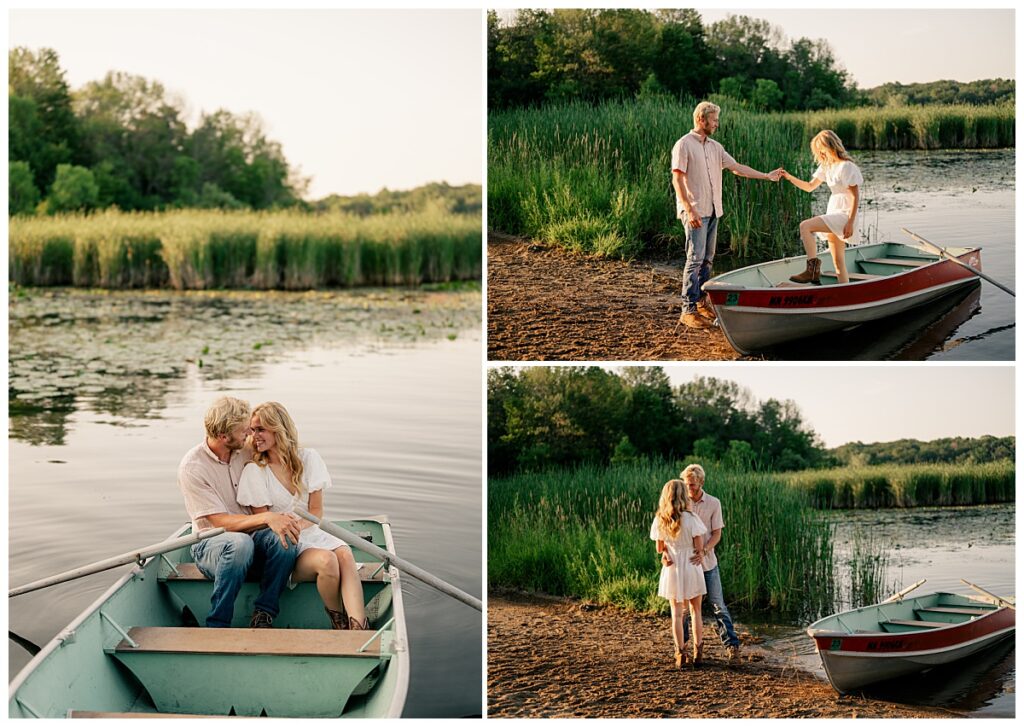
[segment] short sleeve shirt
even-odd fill
[[[237,490],[244,467],[251,460],[251,451],[247,449],[233,451],[227,463],[221,461],[209,447],[205,440],[185,454],[178,467],[178,484],[185,501],[185,507],[192,521],[193,532],[213,526],[205,516],[218,513],[249,515],[251,510],[237,502]]]
[[[700,518],[707,530],[707,536],[705,544],[710,537],[713,531],[724,527],[720,500],[704,491],[700,502],[692,502],[693,512]],[[712,548],[704,559],[703,568],[706,572],[714,569],[718,565],[717,556]]]
[[[685,173],[693,207],[700,217],[710,217],[713,213],[719,218],[723,215],[722,192],[722,169],[735,169],[739,165],[720,143],[707,136],[703,137],[691,131],[676,141],[672,151],[672,171],[678,170]],[[677,215],[681,220],[685,214],[683,204],[676,198]]]

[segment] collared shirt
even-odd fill
[[[722,169],[733,169],[739,165],[721,144],[708,136],[703,137],[691,130],[676,142],[672,151],[672,171],[678,170],[685,173],[693,207],[700,217],[710,217],[713,213],[719,218],[723,217],[722,189]],[[678,196],[676,200],[677,216],[685,221],[685,210]]]
[[[692,510],[700,519],[706,527],[708,532],[704,539],[705,548],[715,530],[722,529],[724,525],[720,500],[704,491],[701,500],[692,502]],[[719,564],[713,547],[705,557],[703,563],[703,570],[707,572],[712,570]]]
[[[178,485],[184,498],[186,509],[192,521],[193,532],[213,526],[204,516],[221,513],[247,515],[251,514],[250,508],[238,504],[236,497],[242,470],[251,459],[252,453],[248,448],[232,451],[227,463],[221,461],[208,445],[204,437],[203,442],[187,452],[179,464],[178,473]]]

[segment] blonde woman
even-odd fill
[[[707,592],[703,570],[696,555],[703,553],[703,537],[708,530],[692,511],[687,487],[683,480],[673,478],[664,485],[660,497],[658,510],[651,527],[650,538],[656,541],[656,550],[661,556],[662,568],[659,584],[658,595],[669,600],[671,611],[671,629],[675,650],[675,663],[679,668],[692,657],[695,664],[702,660],[703,632],[701,609],[703,595]],[[693,638],[691,643],[685,643],[684,624],[688,608],[693,625]]]
[[[807,257],[806,271],[790,278],[792,282],[820,284],[821,263],[817,256],[816,235],[825,239],[830,249],[839,283],[849,283],[845,257],[845,245],[852,236],[859,205],[859,186],[863,184],[862,174],[848,153],[839,137],[832,130],[823,130],[813,138],[810,145],[812,154],[819,165],[810,182],[805,182],[783,171],[783,177],[805,192],[814,192],[823,181],[828,184],[831,193],[825,215],[804,220],[799,227],[800,235]]]
[[[293,512],[296,505],[300,505],[319,518],[323,513],[323,490],[331,486],[331,480],[324,461],[314,449],[299,448],[296,426],[285,408],[277,402],[267,402],[254,408],[250,421],[254,460],[242,471],[237,493],[238,504],[250,506],[254,512]],[[365,613],[362,585],[350,546],[304,519],[298,542],[298,557],[292,576],[292,582],[315,582],[333,629],[368,629],[369,625]]]

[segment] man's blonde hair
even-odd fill
[[[701,122],[705,120],[707,116],[713,113],[720,113],[721,110],[719,106],[710,102],[704,101],[697,105],[693,112],[693,116],[694,128],[698,128],[701,126]]]
[[[701,465],[697,464],[690,464],[684,469],[680,475],[680,478],[685,481],[689,474],[697,478],[702,485],[705,480],[705,471]]]
[[[205,429],[208,436],[215,437],[228,434],[244,423],[248,424],[250,417],[250,407],[248,402],[236,398],[224,396],[216,400],[207,411],[204,419]]]

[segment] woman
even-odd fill
[[[807,257],[806,271],[790,278],[792,282],[820,284],[821,263],[817,256],[815,234],[827,240],[839,283],[849,283],[849,277],[846,266],[845,253],[846,242],[852,237],[855,220],[859,205],[859,187],[863,182],[862,174],[851,158],[838,136],[831,130],[823,130],[813,138],[810,145],[812,154],[819,165],[810,182],[805,182],[783,171],[783,176],[795,186],[807,192],[813,192],[823,181],[827,183],[831,192],[825,215],[804,220],[799,227],[800,235]]]
[[[702,660],[703,632],[701,609],[702,597],[707,591],[702,567],[691,562],[695,554],[703,552],[703,536],[708,532],[701,520],[693,513],[687,486],[683,480],[673,479],[665,484],[660,496],[658,510],[650,530],[650,538],[656,541],[656,551],[661,554],[662,566],[658,591],[658,595],[669,600],[671,613],[671,630],[675,648],[675,663],[679,669],[691,656],[695,665]],[[689,607],[693,627],[692,644],[684,643],[684,621]]]
[[[250,422],[254,461],[244,467],[238,486],[237,502],[252,507],[253,512],[292,512],[297,504],[320,518],[323,513],[323,490],[332,484],[324,461],[315,450],[298,447],[297,429],[291,417],[280,403],[268,402],[255,407]],[[298,543],[299,554],[292,577],[294,583],[315,581],[333,629],[368,629],[369,625],[366,616],[361,582],[350,545],[304,520]]]

